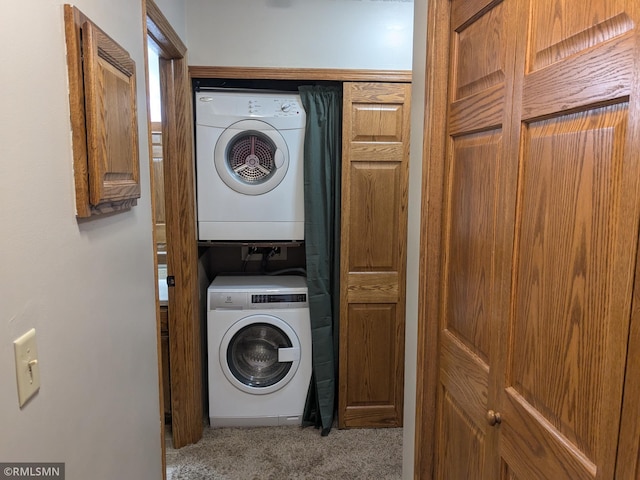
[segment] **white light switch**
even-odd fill
[[[37,351],[35,339],[35,329],[32,329],[13,342],[14,346],[19,404],[21,408],[39,389],[40,385],[40,380]]]

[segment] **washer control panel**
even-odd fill
[[[301,277],[270,277],[266,276],[258,277],[227,277],[219,276],[213,281],[208,290],[208,310],[240,310],[308,308],[308,290],[306,284],[306,280]]]
[[[254,304],[277,303],[306,303],[307,299],[307,294],[253,294],[251,297],[251,303]]]
[[[290,293],[272,294],[244,292],[221,292],[209,291],[209,310],[239,310],[264,309],[306,308],[308,305],[307,293]]]

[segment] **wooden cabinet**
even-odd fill
[[[341,248],[341,287],[338,427],[402,426],[404,375],[404,335],[409,127],[410,85],[401,83],[348,83],[344,83]]]
[[[135,205],[140,195],[138,131],[136,97],[136,76],[135,63],[126,51],[76,8],[70,5],[64,5],[69,78],[70,110],[73,135],[74,165],[76,196],[76,215],[81,218],[129,208]]]
[[[640,136],[640,86],[638,38],[639,11],[633,0],[583,2],[578,0],[505,0],[501,2],[449,0],[437,1],[440,19],[447,18],[450,50],[447,91],[435,91],[447,101],[446,135],[442,145],[442,171],[443,222],[429,226],[441,229],[438,323],[438,368],[434,478],[548,480],[637,478],[638,398],[625,395],[625,387],[637,393],[637,374],[627,370],[630,352],[637,354],[637,343],[628,344],[640,320],[631,295],[638,292],[636,272],[640,210]],[[617,458],[619,438],[633,439],[634,451],[624,450],[633,467]],[[626,412],[637,411],[621,423],[623,403]],[[429,186],[438,191],[438,177],[432,176]]]

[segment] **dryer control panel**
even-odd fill
[[[196,93],[196,125],[224,128],[228,128],[234,123],[244,119],[255,119],[267,122],[275,128],[282,129],[300,129],[305,127],[306,121],[306,114],[299,94],[290,92],[273,92],[269,93],[215,90],[215,91],[204,90]]]

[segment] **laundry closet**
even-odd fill
[[[304,206],[302,176],[294,181],[303,148],[300,121],[306,113],[297,97],[300,85],[332,87],[340,92],[338,195],[341,199],[336,219],[336,277],[340,286],[333,306],[336,322],[331,343],[335,365],[334,401],[339,428],[402,426],[404,339],[404,315],[409,127],[410,73],[308,70],[288,72],[291,78],[283,79],[279,69],[250,69],[258,80],[247,80],[247,69],[224,67],[191,67],[196,153],[195,176],[198,230],[198,272],[202,397],[204,414],[212,426],[301,424],[311,373],[311,336],[305,276],[309,276],[304,228],[299,215]],[[270,182],[275,185],[273,199],[260,192]],[[170,357],[169,370],[177,368]],[[235,185],[242,175],[244,186]],[[175,387],[170,379],[165,389]]]
[[[303,245],[305,236],[303,163],[306,116],[298,93],[275,90],[209,87],[197,85],[194,99],[196,147],[196,194],[199,244],[206,248],[200,258],[210,284],[206,292],[206,309],[202,329],[207,339],[208,414],[211,426],[255,426],[300,425],[311,377],[311,328],[306,274],[303,261],[299,267],[278,268],[272,258],[286,259],[286,248]],[[230,268],[220,271],[211,260],[224,254],[212,249],[216,246],[232,246]],[[258,263],[258,270],[253,273],[249,263]]]

